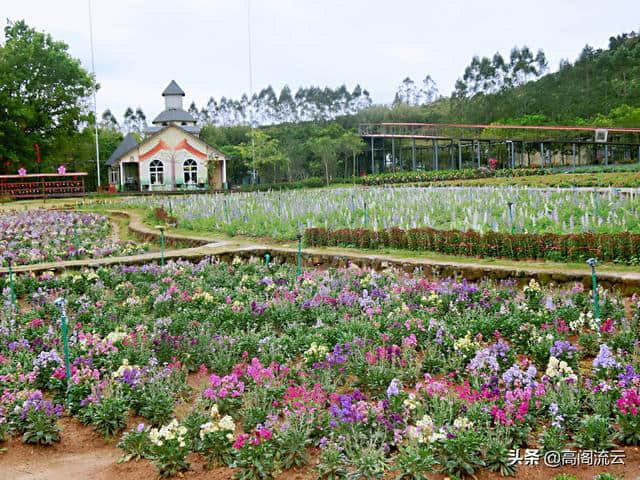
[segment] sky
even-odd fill
[[[173,78],[186,93],[185,108],[193,101],[202,108],[211,96],[237,98],[250,91],[249,58],[249,22],[251,26],[252,75],[254,92],[271,84],[278,93],[286,83],[294,91],[300,86],[338,86],[345,83],[350,90],[358,83],[369,91],[374,103],[390,103],[399,84],[407,76],[420,82],[428,73],[436,82],[442,95],[448,95],[474,55],[492,56],[497,50],[506,56],[514,45],[544,50],[552,70],[557,69],[560,59],[574,60],[587,43],[597,48],[606,48],[609,36],[640,29],[640,0],[539,0],[535,1],[491,0],[179,0],[92,0],[95,72],[101,87],[96,98],[99,114],[109,107],[120,121],[127,106],[142,107],[149,120],[163,109],[162,91]],[[13,20],[24,19],[29,25],[67,43],[71,54],[91,70],[88,0],[0,0],[0,18]]]

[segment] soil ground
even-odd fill
[[[155,468],[149,460],[134,461],[118,464],[117,460],[121,457],[122,451],[118,449],[116,440],[107,441],[87,427],[72,419],[64,418],[59,422],[64,429],[61,441],[49,447],[24,445],[19,437],[12,438],[4,444],[6,452],[0,455],[0,480],[149,480],[159,478]],[[627,480],[637,480],[640,476],[640,447],[630,447],[625,450],[626,456],[624,465],[589,467],[579,467],[567,466],[559,468],[551,468],[540,465],[531,467],[520,466],[515,477],[530,480],[546,480],[562,473],[576,476],[577,480],[590,480],[600,473],[607,473],[622,476]],[[200,455],[190,455],[192,471],[184,473],[183,478],[190,480],[219,480],[232,478],[234,471],[228,468],[204,469],[205,463]],[[303,469],[286,471],[276,476],[277,480],[311,480],[317,478],[312,466]],[[478,480],[497,480],[503,478],[496,474],[484,470],[477,476]],[[430,474],[429,479],[442,480],[447,477],[443,475]],[[391,472],[384,478],[395,479],[395,472]]]

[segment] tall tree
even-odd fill
[[[48,34],[36,31],[21,20],[16,22],[9,21],[4,30],[4,43],[0,47],[0,165],[5,172],[14,170],[18,163],[22,163],[28,169],[33,169],[35,162],[34,144],[39,143],[43,156],[51,154],[51,149],[59,140],[77,135],[79,126],[93,117],[89,114],[87,99],[93,88],[97,86],[87,71],[81,66],[80,61],[70,56],[66,44],[55,40]]]

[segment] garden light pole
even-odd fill
[[[55,306],[60,310],[60,316],[62,328],[62,336],[63,346],[65,361],[65,373],[67,385],[67,389],[69,388],[70,380],[69,348],[68,345],[67,320],[66,311],[65,309],[66,301],[63,297],[58,297],[54,302]]]
[[[13,275],[12,262],[9,258],[8,262],[9,266],[8,265],[9,271],[9,278],[10,298],[11,302],[12,312],[15,312],[16,308],[16,299],[14,286]]]
[[[165,238],[164,231],[166,227],[164,225],[160,225],[156,227],[160,230],[161,251],[161,266],[164,266],[165,262],[164,258],[165,242]]]
[[[270,260],[270,255],[271,254],[267,253],[265,255],[265,265],[268,266],[269,266]]]
[[[600,316],[598,291],[596,274],[595,267],[597,263],[597,258],[589,258],[586,263],[591,267],[592,277],[593,292],[594,312],[594,316],[596,320],[599,320]]]
[[[297,239],[297,272],[298,276],[302,274],[302,269],[301,246],[302,234],[298,233],[296,237]]]
[[[364,213],[363,218],[364,227],[366,228],[367,224],[367,204],[365,200],[364,205],[364,210],[363,208]]]
[[[513,202],[508,202],[509,212],[511,228],[511,234],[513,235],[515,232],[514,216],[513,211]]]
[[[74,244],[76,258],[79,254],[79,245],[78,238],[77,227],[76,222],[73,222],[73,226]]]

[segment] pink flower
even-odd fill
[[[60,165],[58,168],[58,174],[63,175],[66,173],[66,169],[64,165]]]
[[[27,173],[26,169],[23,167],[21,167],[18,171],[18,175],[21,176],[25,176]]]
[[[237,449],[241,449],[249,438],[249,435],[245,434],[239,434],[236,439],[232,446],[232,448]]]
[[[613,319],[609,318],[605,321],[604,321],[600,327],[600,333],[612,333],[613,331]]]

